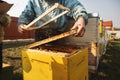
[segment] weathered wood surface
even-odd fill
[[[43,44],[57,40],[63,38],[74,34],[78,32],[77,31],[76,29],[74,30],[73,30],[66,32],[60,34],[49,38],[45,39],[41,41],[36,42],[32,44],[28,45],[28,48],[32,48]]]
[[[69,8],[67,8],[63,6],[58,3],[55,3],[51,8],[46,11],[41,15],[34,20],[25,27],[26,29],[30,30],[34,29],[38,29],[44,26],[58,18],[63,15],[69,12]],[[40,26],[28,29],[30,27],[35,23],[41,19],[54,10],[57,9],[66,10],[52,19],[49,20],[41,25]]]

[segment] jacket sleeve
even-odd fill
[[[83,5],[77,0],[65,0],[65,4],[67,8],[68,7],[70,9],[70,13],[69,11],[68,16],[70,16],[74,18],[76,20],[81,16],[83,16],[85,20],[86,25],[88,21],[88,17],[87,12]]]
[[[19,17],[18,21],[18,25],[23,24],[28,24],[35,18],[35,14],[32,1],[30,0],[29,0],[28,5],[27,3],[26,7]]]

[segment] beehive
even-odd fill
[[[62,46],[50,45],[48,46],[42,46],[30,49],[23,50],[22,53],[22,57],[23,73],[24,80],[88,80],[88,48],[83,47],[71,46]]]
[[[102,52],[101,51],[101,45],[103,45],[102,41],[100,40],[102,40],[101,35],[100,37],[102,31],[99,23],[100,22],[100,18],[98,14],[99,13],[92,13],[88,14],[89,18],[88,19],[88,23],[85,28],[86,29],[85,33],[83,37],[78,37],[70,36],[59,41],[58,43],[61,43],[59,44],[64,43],[66,45],[75,45],[84,46],[88,47],[89,51],[88,49],[88,61],[89,71],[96,71],[99,64],[99,60]],[[65,26],[71,26],[71,28],[74,24],[74,21],[72,19],[71,22]]]

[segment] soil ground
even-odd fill
[[[101,57],[99,66],[97,71],[95,72],[97,73],[92,74],[92,77],[91,75],[90,80],[119,80],[120,71],[119,67],[120,69],[120,61],[119,63],[120,59],[120,40],[115,40],[110,42],[109,41],[109,45],[108,43],[106,54],[105,54]],[[23,80],[22,68],[21,57],[21,51],[25,48],[28,43],[29,45],[29,41],[27,44],[27,42],[25,43],[19,43],[21,44],[16,43],[8,44],[4,44],[3,55],[3,62],[11,64],[14,68],[14,79],[12,80]]]

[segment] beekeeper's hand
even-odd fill
[[[71,29],[77,29],[77,33],[74,35],[78,37],[83,37],[83,36],[85,32],[85,21],[83,17],[81,17],[83,16],[79,17],[77,21],[76,21],[74,25]]]
[[[18,32],[23,33],[29,30],[26,29],[26,25],[24,24],[22,24],[18,26]]]

